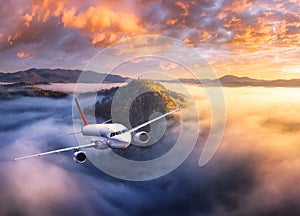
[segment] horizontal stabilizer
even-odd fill
[[[109,119],[105,121],[100,124],[105,124],[113,120],[111,119]]]
[[[76,131],[78,132],[71,132],[58,135],[55,137],[60,137],[64,136],[73,135],[81,133],[81,131]]]

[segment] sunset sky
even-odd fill
[[[0,86],[0,215],[41,215],[46,216],[59,215],[105,215],[132,216],[148,215],[199,216],[267,216],[300,216],[300,116],[300,88],[276,87],[220,87],[216,81],[210,85],[179,82],[161,82],[167,89],[185,94],[186,104],[178,112],[179,118],[171,118],[165,128],[158,122],[164,136],[154,146],[140,147],[130,146],[126,149],[101,151],[90,149],[91,154],[85,164],[74,163],[73,151],[20,161],[12,161],[13,158],[79,145],[80,137],[84,144],[89,143],[95,137],[57,136],[75,131],[78,126],[74,100],[77,96],[84,113],[94,120],[93,107],[96,102],[115,105],[122,108],[116,99],[125,88],[106,91],[118,93],[100,95],[95,91],[127,84],[96,82],[92,73],[82,73],[77,83],[52,83],[48,85],[36,85],[32,88],[26,84]],[[300,0],[105,0],[0,0],[0,72],[15,72],[35,68],[94,70],[102,73],[109,72],[135,78],[139,77],[157,80],[180,78],[191,78],[192,69],[200,71],[199,79],[220,77],[227,75],[246,76],[259,79],[300,79]],[[173,153],[170,162],[164,158],[174,151],[174,146],[180,146],[179,154],[190,151],[185,160],[179,163]],[[157,178],[146,181],[127,181],[127,171],[141,176],[141,180],[150,173]],[[42,89],[67,92],[69,96],[61,98],[53,97]],[[118,178],[103,169],[99,169],[100,165],[113,166],[112,170],[122,171]],[[20,96],[34,89],[45,93],[45,97]],[[214,153],[207,164],[199,163],[209,150]],[[171,54],[156,58],[148,55],[140,57],[145,52]],[[153,89],[160,88],[171,97],[179,98],[176,94],[155,85]],[[123,156],[136,166],[123,167]],[[171,164],[175,164],[174,169],[165,175],[159,176]],[[161,161],[161,166],[144,166],[150,161]],[[152,140],[158,136],[152,132],[155,124],[149,126]],[[181,49],[169,49],[170,40]],[[174,61],[169,56],[181,58],[186,64]],[[202,57],[193,59],[197,50]],[[118,153],[117,159],[111,157],[111,153]],[[130,99],[138,93],[131,91]],[[158,114],[155,109],[149,118]],[[95,154],[99,162],[94,166]],[[142,110],[133,115],[138,118]],[[211,66],[206,68],[203,59]],[[127,39],[135,43],[126,44]],[[183,140],[179,145],[177,139]]]
[[[34,67],[39,68],[53,68],[82,69],[93,56],[104,48],[120,40],[142,35],[159,35],[172,37],[184,41],[190,49],[197,49],[215,70],[219,77],[228,74],[267,79],[279,79],[300,78],[300,7],[299,0],[193,0],[167,1],[155,0],[151,1],[141,0],[124,0],[120,1],[96,0],[64,0],[60,1],[52,0],[18,0],[2,0],[0,4],[0,72],[13,72]]]

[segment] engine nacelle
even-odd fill
[[[75,162],[80,163],[84,163],[86,160],[86,155],[84,151],[76,151],[74,154],[73,158]]]
[[[150,137],[148,133],[144,131],[140,132],[139,132],[134,135],[134,139],[137,143],[142,144],[146,144],[150,139]]]

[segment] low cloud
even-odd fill
[[[285,117],[275,117],[273,118],[267,118],[261,122],[261,124],[263,127],[267,127],[275,130],[279,132],[286,133],[297,133],[300,129],[300,121],[296,119],[285,119]]]
[[[71,124],[71,98],[55,100],[53,99],[25,98],[7,101],[1,107],[0,118],[4,119],[10,112],[16,116],[20,115],[19,126],[10,127],[6,130],[2,130],[7,125],[15,121],[12,116],[1,122],[1,159],[0,175],[2,180],[0,184],[1,215],[15,214],[42,215],[88,214],[116,215],[170,215],[281,215],[285,214],[298,215],[300,211],[298,203],[300,191],[298,186],[300,164],[298,146],[298,137],[296,131],[282,132],[272,124],[265,124],[266,120],[285,119],[279,125],[289,124],[295,112],[299,112],[299,101],[294,101],[283,98],[275,100],[271,97],[280,95],[277,89],[264,88],[257,92],[256,88],[224,89],[227,103],[227,126],[221,145],[211,161],[204,167],[198,167],[198,161],[209,130],[210,124],[209,104],[204,95],[199,95],[193,85],[194,94],[200,96],[195,99],[200,111],[201,129],[196,147],[188,159],[175,170],[167,175],[150,181],[138,182],[132,182],[121,180],[108,176],[88,162],[82,165],[73,162],[71,152],[64,153],[22,161],[12,162],[11,158],[18,156],[64,147],[76,145],[75,137],[56,138],[55,135],[73,130]],[[294,111],[290,113],[284,112],[293,105]],[[27,114],[35,120],[28,122]],[[170,132],[170,141],[175,136]],[[139,158],[146,152],[140,151]],[[42,113],[48,117],[39,118]],[[281,109],[273,109],[280,105]],[[262,100],[266,103],[257,103]]]

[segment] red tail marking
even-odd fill
[[[88,125],[88,123],[82,111],[78,102],[77,97],[75,100],[77,107],[79,111],[80,116],[84,125],[84,126]]]

